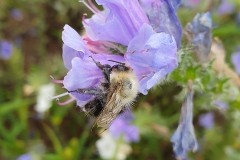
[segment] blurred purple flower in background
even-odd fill
[[[219,108],[219,109],[225,111],[223,110],[227,110],[228,106],[229,108],[228,104],[220,100],[216,100],[212,103],[215,105]]]
[[[12,9],[10,11],[10,16],[15,20],[19,21],[23,20],[23,15],[21,10],[16,8]]]
[[[132,68],[140,83],[139,92],[145,94],[165,76],[177,67],[178,63],[177,56],[177,45],[175,39],[176,38],[180,45],[181,33],[181,27],[175,14],[174,7],[177,7],[178,3],[171,4],[167,1],[151,1],[151,5],[146,8],[142,7],[137,0],[99,0],[95,1],[100,5],[103,5],[104,10],[100,11],[88,0],[89,4],[83,1],[83,2],[94,14],[91,18],[82,20],[86,30],[86,34],[83,39],[71,26],[65,25],[62,37],[64,43],[63,48],[63,59],[65,67],[69,70],[63,81],[64,87],[69,91],[81,88],[99,87],[103,76],[100,70],[89,56],[91,56],[102,64],[107,64],[112,65],[117,64],[108,60],[112,60],[124,63]],[[79,106],[83,106],[94,97],[90,95],[75,93],[71,93]],[[148,18],[149,16],[153,18],[157,17],[160,22]],[[161,3],[161,10],[157,9],[155,5],[159,6]],[[153,6],[154,12],[149,12]],[[74,100],[72,97],[70,101]]]
[[[138,142],[139,140],[139,131],[137,127],[133,125],[131,125],[131,121],[132,122],[134,118],[131,112],[130,111],[126,111],[117,117],[112,123],[109,129],[110,134],[115,138],[120,138],[118,137],[123,136],[124,140],[127,142]]]
[[[0,59],[2,59],[6,60],[10,58],[12,54],[13,48],[12,42],[11,44],[9,41],[5,40],[0,40]]]
[[[188,150],[189,151],[191,151],[195,152],[198,148],[198,144],[195,136],[194,129],[192,121],[193,117],[193,92],[191,87],[190,86],[186,97],[182,106],[181,113],[181,115],[178,127],[177,129],[171,138],[171,142],[173,143],[173,149],[175,153],[177,159],[183,160],[186,159]]]
[[[182,0],[182,5],[186,7],[192,7],[190,8],[198,6],[201,1],[202,0]]]
[[[206,129],[210,129],[213,128],[214,124],[214,116],[212,112],[208,112],[210,113],[203,114],[199,116],[199,121],[198,122],[200,126],[206,128]]]
[[[238,12],[236,16],[236,22],[239,27],[240,25],[240,12]]]
[[[223,15],[229,14],[233,13],[233,12],[235,8],[233,3],[232,3],[228,0],[222,0],[220,5],[217,11],[217,12],[220,16]]]
[[[31,154],[29,152],[28,154],[24,154],[18,157],[16,160],[33,160],[33,158]]]
[[[190,43],[193,45],[196,56],[199,61],[203,63],[203,62],[207,62],[209,59],[209,55],[211,47],[212,41],[212,32],[211,34],[212,28],[212,23],[211,14],[208,12],[201,14],[198,13],[194,18],[192,22],[187,24],[186,27],[186,31],[187,37]]]
[[[240,49],[238,49],[238,51],[232,54],[231,59],[232,62],[234,66],[236,72],[240,75]]]

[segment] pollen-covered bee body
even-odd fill
[[[110,75],[110,84],[106,102],[105,106],[104,106],[102,111],[96,119],[96,126],[104,128],[108,128],[112,121],[123,111],[132,104],[137,96],[138,92],[138,83],[137,79],[132,70],[128,67],[120,65],[115,65],[117,66],[113,66]]]

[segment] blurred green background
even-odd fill
[[[33,155],[33,159],[56,160],[78,160],[101,159],[95,145],[96,141],[100,138],[96,131],[92,129],[87,116],[73,103],[66,106],[59,106],[56,101],[52,101],[51,108],[43,112],[35,111],[38,102],[37,98],[43,85],[54,85],[55,95],[65,92],[62,86],[51,82],[50,74],[57,79],[63,79],[67,72],[63,64],[61,54],[62,45],[61,34],[64,25],[68,24],[81,33],[82,29],[81,19],[84,13],[91,14],[87,8],[76,0],[0,0],[0,41],[5,40],[13,45],[11,56],[7,59],[0,59],[0,160],[7,160],[17,159],[20,155],[27,154]],[[194,103],[194,120],[195,130],[200,147],[198,152],[190,155],[191,159],[202,160],[240,160],[240,100],[239,89],[227,83],[226,77],[219,76],[209,67],[204,69],[191,58],[191,50],[185,49],[188,45],[183,37],[183,51],[188,53],[184,56],[179,68],[170,75],[170,80],[156,87],[146,96],[139,95],[133,108],[135,117],[134,124],[140,128],[140,141],[132,144],[132,152],[126,159],[157,160],[169,160],[174,159],[170,138],[177,126],[183,97],[184,86],[189,78],[197,81]],[[192,20],[196,13],[211,10],[214,24],[213,35],[220,38],[226,50],[226,63],[233,67],[230,60],[231,55],[240,45],[240,0],[229,0],[234,7],[230,12],[222,14],[218,11],[221,2],[217,0],[200,0],[199,4],[188,7],[184,6],[179,9],[179,16],[183,27]],[[199,118],[206,113],[210,113],[214,115],[213,121],[214,125],[210,128],[204,128],[199,123]],[[213,100],[219,98],[229,107],[223,111],[213,104]],[[233,92],[237,92],[234,98],[230,96]],[[186,0],[185,4],[191,4]]]

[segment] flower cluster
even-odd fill
[[[97,4],[102,5],[104,9],[103,11],[98,10],[91,1],[83,2],[94,14],[90,19],[83,18],[83,23],[86,33],[84,36],[80,36],[76,31],[69,26],[65,24],[62,38],[64,43],[63,48],[63,59],[65,67],[69,70],[62,83],[68,91],[75,90],[82,88],[98,88],[104,76],[91,58],[103,64],[115,65],[114,61],[121,62],[132,68],[138,79],[140,85],[139,92],[146,95],[150,89],[169,73],[176,68],[178,64],[177,55],[177,46],[180,46],[181,32],[181,27],[176,15],[176,11],[178,3],[171,3],[166,0],[151,0],[150,2],[145,0],[97,0]],[[82,107],[95,97],[91,95],[76,93],[71,93],[71,101],[76,99],[78,106]]]

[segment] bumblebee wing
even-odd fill
[[[121,100],[119,96],[119,94],[121,87],[116,85],[117,86],[111,86],[109,91],[107,99],[106,104],[104,107],[103,111],[101,113],[97,118],[95,123],[96,123],[98,127],[107,128],[109,127],[112,121],[116,118],[123,108],[123,106],[121,104]]]

